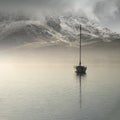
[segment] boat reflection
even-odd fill
[[[83,81],[86,76],[86,73],[76,73],[77,80],[79,80],[79,84],[80,92],[79,90],[80,94],[79,93],[80,96],[80,108],[82,108],[82,79]]]

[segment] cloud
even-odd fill
[[[52,15],[57,14],[59,14],[58,15],[67,11],[79,13],[81,14],[82,13],[87,14],[85,15],[93,19],[96,18],[105,26],[109,27],[117,31],[120,31],[120,25],[118,25],[120,20],[120,0],[0,0],[0,11],[12,13],[17,13],[17,14],[21,12],[22,13],[33,16],[42,16],[47,14],[51,14],[52,12]]]
[[[0,6],[3,8],[7,7],[11,9],[13,9],[20,8],[18,9],[22,8],[20,9],[25,8],[31,8],[35,9],[35,8],[39,9],[37,8],[42,9],[54,9],[52,10],[59,9],[57,10],[61,9],[61,10],[65,8],[67,8],[73,4],[71,3],[75,3],[71,0],[59,0],[61,1],[57,0],[0,0]],[[78,0],[74,0],[76,1]]]
[[[87,9],[85,7],[85,5],[88,0],[83,0],[85,1],[81,0],[0,0],[0,8],[1,8],[0,10],[13,11],[13,10],[15,11],[22,10],[26,11],[24,10],[29,11],[34,10],[35,12],[36,8],[38,10],[44,11],[42,10],[47,11],[52,11],[61,12],[69,10],[77,10],[81,8]]]
[[[119,24],[120,22],[120,1],[118,0],[102,0],[104,1],[100,1],[96,2],[96,3],[93,8],[93,12],[98,19],[99,19],[102,24],[108,27],[109,27],[114,30],[120,32],[120,28],[119,30],[120,26]]]
[[[5,14],[7,13],[11,14],[12,13],[17,14],[15,13],[20,14],[20,11],[23,15],[23,13],[27,15],[35,16],[39,17],[37,16],[43,16],[47,14],[47,15],[50,14],[55,15],[53,14],[60,15],[61,13],[70,12],[75,12],[81,14],[85,14],[85,9],[86,11],[85,7],[86,9],[85,5],[88,0],[83,0],[85,1],[81,0],[0,0],[0,12],[4,12]]]

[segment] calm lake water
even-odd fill
[[[77,54],[67,54],[67,52],[63,58],[63,56],[59,58],[57,55],[55,58],[55,54],[46,56],[42,55],[39,57],[34,56],[36,55],[18,57],[18,56],[14,57],[10,55],[1,55],[0,64],[0,120],[119,120],[120,118],[120,84],[120,62],[118,61],[116,62],[102,61],[99,59],[94,59],[86,57],[85,63],[88,67],[86,75],[81,77],[77,76],[74,71],[74,66],[77,62]]]

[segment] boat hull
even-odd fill
[[[76,66],[76,73],[86,73],[87,67],[83,66]]]

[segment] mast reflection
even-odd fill
[[[86,77],[86,73],[81,73],[83,74],[79,73],[81,74],[76,73],[76,76],[79,81],[79,85],[80,91],[79,90],[80,94],[79,93],[80,97],[80,108],[82,108],[82,80]]]

